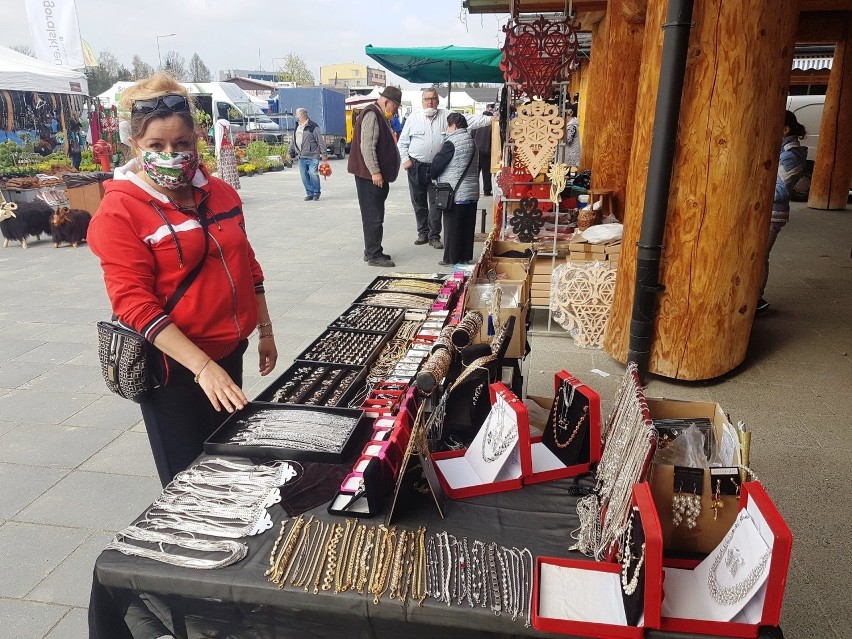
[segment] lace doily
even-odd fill
[[[539,99],[518,108],[519,115],[510,122],[510,139],[516,143],[516,161],[526,167],[530,174],[535,178],[549,165],[557,145],[562,138],[564,129],[564,118],[558,115],[558,110],[556,106],[547,104]]]
[[[554,268],[551,279],[551,288],[550,309],[554,320],[571,334],[577,345],[583,347],[600,348],[614,295],[616,276],[616,270],[605,263],[596,261],[580,264],[564,264]]]

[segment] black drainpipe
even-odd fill
[[[640,380],[645,381],[654,333],[654,320],[657,294],[665,290],[665,286],[659,283],[659,273],[675,146],[686,63],[694,0],[669,0],[666,21],[662,26],[665,31],[652,141],[647,178],[643,217],[638,245],[634,300],[631,319],[628,361],[636,363]]]

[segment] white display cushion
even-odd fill
[[[541,568],[538,597],[538,616],[544,618],[627,626],[620,580],[620,573],[606,572],[598,570],[567,567],[543,563]]]
[[[532,465],[532,470],[533,474],[566,468],[565,464],[544,444],[540,442],[532,443],[531,449]]]
[[[453,490],[488,484],[493,482],[483,482],[474,468],[464,456],[433,460],[435,464],[439,468],[449,487]],[[522,474],[519,455],[510,453],[508,463],[504,464],[495,481],[500,481],[520,478]],[[513,450],[517,451],[517,444]]]
[[[759,623],[766,591],[763,586],[769,574],[771,561],[767,561],[762,571],[754,582],[738,600],[727,604],[718,603],[711,595],[709,584],[709,575],[714,563],[718,561],[715,571],[717,584],[722,589],[733,587],[747,579],[771,547],[758,529],[764,517],[756,510],[757,521],[747,509],[739,512],[735,525],[736,529],[732,537],[730,531],[715,549],[697,566],[691,570],[665,567],[665,591],[662,606],[662,616],[666,617],[727,622],[737,618],[746,623]],[[741,560],[734,575],[726,564],[724,554],[733,549]]]
[[[501,474],[505,479],[506,473],[501,473],[506,465],[512,461],[512,453],[518,448],[519,438],[517,414],[512,409],[501,395],[497,395],[494,403],[485,421],[479,430],[465,453],[464,458],[479,478],[478,484],[486,484],[493,483]],[[489,432],[496,436],[514,437],[514,441],[493,460],[487,461],[483,455],[483,441]],[[514,472],[509,472],[509,476],[514,476]]]
[[[358,498],[352,506],[344,512],[358,514],[369,514],[369,504],[366,495]],[[339,512],[352,500],[353,494],[339,493],[332,502],[330,510],[334,512]]]

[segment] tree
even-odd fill
[[[169,50],[164,57],[163,71],[179,81],[188,81],[188,76],[185,58],[180,54],[173,50]]]
[[[14,45],[10,47],[10,48],[18,52],[31,57],[36,57],[33,49],[28,45]]]
[[[283,59],[283,63],[278,72],[278,80],[282,82],[294,82],[298,85],[307,85],[311,86],[315,84],[315,78],[303,59],[299,56],[289,52]]]
[[[213,78],[209,69],[196,52],[191,58],[189,64],[189,70],[190,80],[193,82],[211,82]]]
[[[132,78],[131,74],[117,59],[109,50],[103,50],[97,55],[98,66],[84,69],[87,77],[89,86],[89,91],[91,95],[97,95],[107,90],[117,81],[121,79],[128,80]]]
[[[153,67],[142,60],[138,54],[135,54],[131,60],[132,68],[131,75],[133,80],[140,80],[151,76],[154,72]]]

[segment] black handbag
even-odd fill
[[[443,211],[449,210],[454,205],[454,194],[460,185],[471,165],[476,154],[475,147],[470,159],[454,188],[449,183],[443,182],[436,183],[435,188],[435,203],[436,209]]]
[[[157,350],[151,343],[135,331],[119,322],[114,316],[112,321],[101,321],[97,323],[98,341],[98,352],[103,378],[108,389],[122,397],[138,403],[145,400],[156,383],[151,370],[150,358]],[[205,238],[205,247],[201,260],[181,282],[163,309],[165,314],[169,314],[196,278],[206,260],[209,244],[206,216],[200,221]],[[154,205],[161,217],[171,226],[160,209]]]

